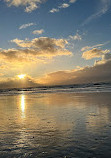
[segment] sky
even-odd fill
[[[0,88],[13,88],[30,87],[42,85],[76,84],[102,82],[111,82],[111,23],[111,0],[0,0]]]

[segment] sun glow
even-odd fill
[[[20,74],[22,75],[18,75],[19,80],[20,79],[24,79],[26,75],[24,74]]]

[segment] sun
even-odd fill
[[[26,75],[27,74],[21,74],[19,75],[18,76],[19,79],[24,79]]]

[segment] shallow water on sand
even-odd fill
[[[60,93],[54,94],[43,94],[23,95],[25,94],[18,95],[4,96],[0,96],[0,158],[36,158],[104,158],[102,157],[111,158],[111,93],[84,93],[80,94],[70,93]]]

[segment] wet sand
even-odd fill
[[[45,93],[47,94],[19,95],[10,95],[0,96],[0,158],[36,158],[105,158],[103,157],[110,158],[111,156],[111,100],[111,93],[74,93],[56,93],[51,94]]]

